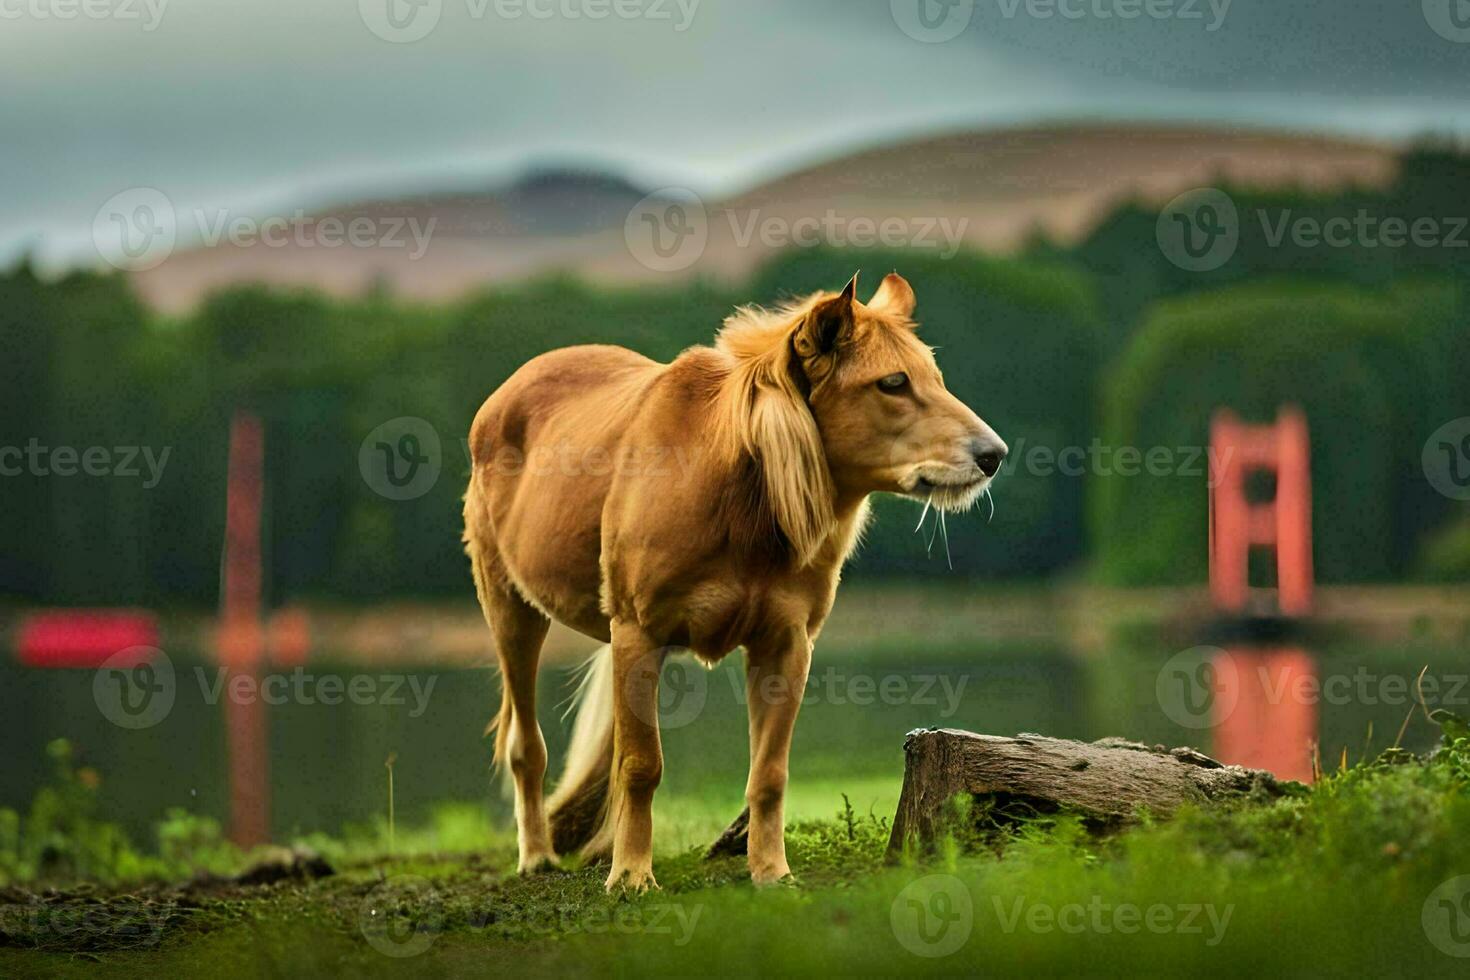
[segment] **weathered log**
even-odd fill
[[[905,739],[906,768],[901,797],[890,835],[888,855],[891,861],[913,843],[931,845],[944,831],[951,798],[966,793],[1002,804],[1021,803],[1041,812],[1074,811],[1095,825],[1110,827],[1132,821],[1143,811],[1166,816],[1185,804],[1208,805],[1258,794],[1270,798],[1289,794],[1297,784],[1278,780],[1270,772],[1225,765],[1192,749],[1154,747],[1115,738],[1086,743],[1028,734],[1007,738],[949,729],[914,730]]]

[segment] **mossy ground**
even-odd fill
[[[4,893],[0,976],[72,976],[103,969],[120,976],[427,975],[794,975],[1061,974],[1134,976],[1164,974],[1462,976],[1470,950],[1470,877],[1470,834],[1470,741],[1461,741],[1429,763],[1362,766],[1324,778],[1310,793],[1269,806],[1189,813],[1097,842],[1065,816],[1013,830],[1003,846],[973,847],[952,840],[935,854],[894,865],[883,863],[888,830],[883,819],[853,812],[791,826],[788,847],[799,885],[766,890],[751,887],[740,858],[705,861],[696,849],[660,855],[656,868],[662,890],[637,897],[604,894],[602,867],[575,868],[529,877],[514,875],[514,843],[502,834],[469,855],[424,851],[425,836],[399,835],[397,858],[375,853],[361,841],[336,843],[337,875],[252,888],[217,883],[75,886],[51,892],[12,886]]]

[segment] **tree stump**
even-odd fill
[[[1006,738],[950,729],[927,729],[910,732],[905,741],[906,766],[902,793],[890,836],[888,856],[891,861],[913,843],[932,845],[944,830],[949,800],[963,792],[1001,802],[1020,802],[1044,813],[1067,809],[1100,826],[1117,826],[1135,819],[1142,810],[1166,816],[1185,804],[1205,806],[1253,796],[1271,798],[1287,795],[1300,785],[1278,780],[1269,772],[1225,765],[1192,749],[1154,747],[1115,738],[1086,743],[1029,734]]]

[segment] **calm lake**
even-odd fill
[[[832,814],[850,786],[855,807],[889,816],[902,778],[904,733],[919,727],[952,727],[1002,735],[1030,732],[1083,739],[1116,736],[1169,745],[1193,745],[1224,760],[1268,767],[1283,775],[1309,779],[1313,741],[1325,768],[1336,768],[1345,750],[1353,761],[1393,743],[1414,702],[1415,677],[1428,664],[1425,694],[1430,703],[1470,715],[1470,656],[1465,648],[1373,647],[1339,643],[1312,650],[1179,650],[1134,639],[1105,654],[1083,656],[1061,649],[954,647],[904,657],[819,646],[792,755],[793,818]],[[343,669],[325,652],[299,670],[283,669],[260,680],[233,676],[198,658],[176,652],[144,678],[157,701],[147,703],[121,679],[88,671],[0,666],[0,733],[6,747],[0,806],[23,810],[50,772],[45,743],[60,736],[74,742],[79,762],[99,772],[102,810],[139,841],[152,841],[151,825],[173,806],[226,820],[228,796],[224,706],[232,698],[263,701],[268,718],[272,832],[277,839],[369,821],[386,812],[385,758],[396,752],[396,802],[400,823],[424,819],[435,803],[461,800],[485,805],[497,821],[510,822],[509,804],[491,784],[485,725],[498,701],[495,676],[487,669]],[[748,759],[741,658],[732,657],[712,672],[680,659],[666,666],[661,694],[666,765],[661,797],[738,811]],[[542,724],[553,760],[559,760],[569,727],[560,710],[570,690],[570,671],[546,668],[541,683]],[[1411,750],[1426,751],[1437,737],[1420,715],[1411,720],[1402,743]],[[800,786],[830,789],[817,796],[796,794]]]

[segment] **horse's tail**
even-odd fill
[[[572,709],[576,716],[563,775],[548,802],[548,816],[554,850],[559,854],[567,854],[580,848],[585,857],[598,858],[610,855],[612,846],[612,805],[610,790],[614,743],[613,708],[613,659],[610,647],[604,646],[595,652],[585,665],[583,676],[573,697]]]

